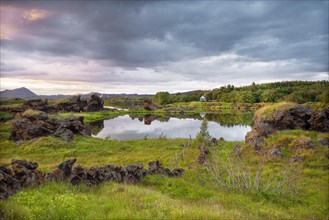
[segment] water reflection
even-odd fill
[[[103,121],[103,128],[94,136],[101,138],[107,138],[120,140],[131,139],[158,138],[161,136],[165,136],[168,138],[187,138],[190,136],[195,137],[201,125],[203,118],[200,114],[184,115],[177,115],[173,116],[167,115],[156,115],[149,114],[145,115],[125,115]],[[208,121],[209,132],[212,136],[217,138],[224,137],[224,139],[231,141],[243,141],[247,132],[251,130],[251,126],[252,114],[246,114],[236,115],[228,114],[205,114],[204,116]]]

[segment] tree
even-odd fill
[[[205,119],[204,119],[200,127],[200,130],[196,137],[196,138],[198,142],[198,143],[208,145],[210,144],[211,140],[212,137],[210,135],[208,129],[208,121]]]
[[[251,86],[251,91],[253,92],[257,91],[257,87],[255,83],[253,82]]]
[[[153,98],[152,99],[153,102],[161,105],[165,105],[171,103],[171,97],[169,93],[170,92],[157,92]]]

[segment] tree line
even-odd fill
[[[318,102],[329,103],[329,81],[285,81],[281,82],[267,83],[257,84],[253,83],[247,86],[237,87],[229,84],[212,90],[200,91],[202,90],[183,93],[170,94],[169,92],[158,92],[153,96],[152,101],[158,104],[163,105],[179,102],[199,101],[199,99],[203,94],[207,99],[209,101],[237,103],[248,103],[271,102],[290,101],[299,103],[314,102]]]

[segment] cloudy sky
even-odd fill
[[[95,91],[107,93],[154,93],[158,91],[177,92],[200,89],[213,89],[227,84],[240,85],[287,80],[328,80],[328,17],[329,5],[327,1],[170,1],[1,1],[1,90],[25,86],[38,94],[61,94],[84,93]]]

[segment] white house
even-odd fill
[[[200,102],[206,102],[207,100],[205,96],[203,94],[200,98]]]

